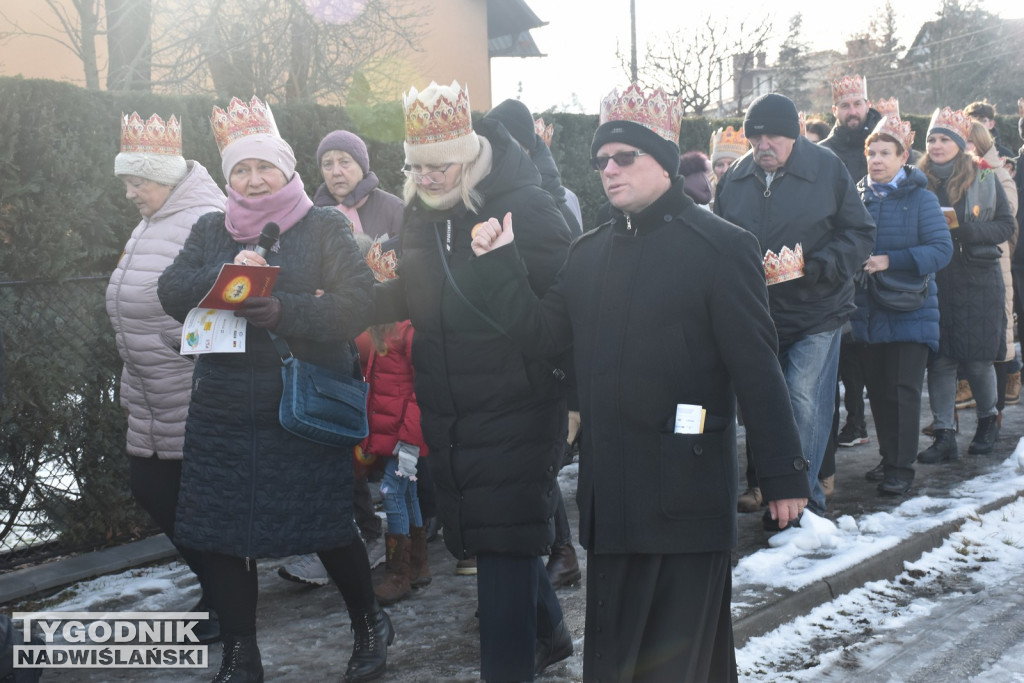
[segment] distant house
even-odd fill
[[[482,111],[491,108],[491,78],[490,59],[501,57],[521,57],[542,56],[530,34],[530,30],[546,25],[530,8],[525,0],[443,0],[423,4],[424,26],[421,42],[409,50],[407,55],[395,64],[395,70],[404,86],[391,93],[382,93],[385,97],[397,99],[410,84],[422,89],[431,81],[448,82],[455,80],[468,84],[474,109]],[[0,75],[53,79],[85,86],[81,59],[69,48],[58,44],[54,39],[67,42],[50,10],[42,2],[6,2],[0,19],[0,37],[6,37],[0,45]],[[101,88],[106,81],[107,45],[101,36],[95,43]],[[75,17],[71,0],[56,0]],[[12,23],[22,27],[23,34],[11,35]]]

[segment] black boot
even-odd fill
[[[538,637],[536,645],[535,662],[535,676],[539,676],[544,669],[553,664],[568,658],[573,652],[573,644],[571,636],[563,619],[554,629],[551,635],[546,638]]]
[[[223,656],[220,668],[212,683],[262,683],[264,679],[264,673],[255,635],[247,636],[233,636],[224,634],[223,639]]]
[[[221,640],[221,635],[219,619],[217,612],[211,607],[203,596],[189,612],[207,612],[209,617],[205,620],[200,620],[192,631],[197,638],[200,644],[212,644]]]
[[[546,571],[552,586],[556,589],[578,583],[582,575],[575,549],[571,541],[562,545],[553,545],[546,566]]]
[[[998,415],[993,415],[981,418],[979,418],[975,435],[968,449],[968,454],[988,454],[992,453],[999,433]]]
[[[936,429],[934,432],[934,441],[927,449],[919,454],[917,460],[922,463],[927,464],[934,464],[958,459],[958,447],[956,441],[954,430],[946,429]]]
[[[387,658],[387,647],[393,643],[395,634],[389,617],[375,601],[371,611],[350,614],[354,636],[354,647],[345,675],[345,683],[353,683],[373,680],[381,676],[385,671]]]

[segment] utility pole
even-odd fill
[[[635,83],[637,80],[637,74],[638,70],[637,59],[636,30],[636,17],[635,0],[630,0],[631,30],[631,82]]]

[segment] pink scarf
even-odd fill
[[[363,234],[360,218],[358,214],[358,209],[362,207],[367,201],[367,197],[365,195],[361,200],[351,207],[344,204],[338,204],[335,208],[345,215],[350,221],[352,225],[352,230],[354,234]]]
[[[225,226],[236,242],[247,244],[256,243],[264,226],[269,222],[277,223],[282,234],[292,227],[306,215],[313,204],[305,192],[303,183],[298,173],[295,173],[290,181],[281,189],[269,195],[251,198],[244,197],[229,186],[226,187],[228,197],[225,212]]]

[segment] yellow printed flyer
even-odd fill
[[[207,353],[243,353],[246,347],[246,319],[233,314],[249,296],[270,296],[280,268],[264,266],[244,266],[224,263],[216,281],[197,307],[189,312],[183,325],[181,341],[181,355],[193,355]]]

